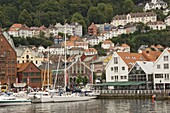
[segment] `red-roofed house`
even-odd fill
[[[84,55],[87,55],[85,56],[90,55],[95,55],[99,52],[94,48],[89,48],[84,51]]]
[[[105,40],[101,45],[102,48],[105,49],[109,49],[110,47],[114,47],[114,43],[110,40]]]
[[[137,61],[146,61],[145,57],[140,53],[136,53],[120,52],[115,52],[112,56],[111,60],[109,62],[105,68],[106,72],[106,82],[124,81],[128,81],[128,73],[131,68],[136,62]]]
[[[23,38],[29,37],[33,37],[33,32],[29,27],[24,24],[25,25],[19,24],[15,24],[17,23],[14,24],[10,27],[8,31],[9,35],[10,35],[14,37],[25,37]]]
[[[41,70],[32,62],[25,62],[27,63],[17,64],[17,69],[18,83],[26,83],[28,87],[29,86],[33,88],[41,88],[42,86],[42,81]]]
[[[14,24],[10,27],[8,31],[9,35],[13,36],[14,37],[19,37],[19,30],[22,26],[22,24],[18,24],[16,23]]]

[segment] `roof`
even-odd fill
[[[70,39],[70,41],[73,41],[80,40],[80,37],[76,36],[71,36]]]
[[[97,86],[137,86],[142,84],[146,84],[146,82],[131,82],[127,81],[129,82],[108,82],[100,84],[95,85]]]
[[[121,52],[117,52],[117,53],[127,65],[130,69],[133,65],[134,65],[136,61],[146,61],[145,57],[140,53],[135,53]]]
[[[121,47],[128,47],[130,46],[126,44],[122,44]]]
[[[142,50],[142,55],[147,59],[145,60],[152,61],[156,61],[159,56],[160,56],[162,52],[158,51],[152,51],[144,50],[143,52]]]
[[[30,64],[32,62],[27,62],[25,63],[17,64],[17,68],[18,70],[16,71],[20,72],[24,71]]]
[[[136,63],[140,66],[145,73],[149,74],[153,74],[153,66],[154,62],[148,61],[137,61]]]
[[[152,12],[144,12],[140,13],[136,12],[138,13],[133,13],[127,14],[131,16],[131,18],[142,17],[152,16],[156,16],[156,13]],[[116,15],[114,18],[113,16],[113,20],[126,19],[127,17],[128,16],[124,14],[122,15]]]
[[[14,23],[16,24],[14,24],[10,27],[9,31],[17,31],[24,25],[20,24]]]
[[[114,43],[110,40],[106,40],[102,43],[105,44],[111,44]]]
[[[89,48],[84,51],[85,52],[96,52],[98,51],[94,48]]]

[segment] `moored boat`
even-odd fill
[[[26,98],[22,98],[16,97],[12,95],[8,95],[4,94],[0,96],[0,106],[4,106],[13,105],[26,105],[31,104],[31,100],[30,100]]]

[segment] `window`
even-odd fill
[[[164,56],[164,61],[168,61],[168,56]]]
[[[165,80],[169,80],[169,74],[165,74]]]
[[[113,71],[113,67],[111,67],[111,71]]]
[[[114,76],[111,76],[111,80],[115,79],[114,78]]]
[[[124,79],[127,79],[127,76],[124,76]]]
[[[155,74],[155,78],[163,78],[163,74]]]
[[[160,69],[160,65],[158,63],[157,68],[158,69]]]
[[[114,64],[118,64],[118,58],[116,57],[114,57]]]
[[[125,67],[122,67],[122,70],[125,70]]]
[[[123,76],[121,76],[121,79],[123,79]]]
[[[164,65],[164,69],[169,69],[169,64],[167,63],[165,64]]]
[[[118,67],[114,67],[114,72],[118,72]]]

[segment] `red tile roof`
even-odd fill
[[[25,63],[17,64],[17,68],[18,70],[16,71],[20,72],[24,71],[30,64],[32,62],[27,62]]]

